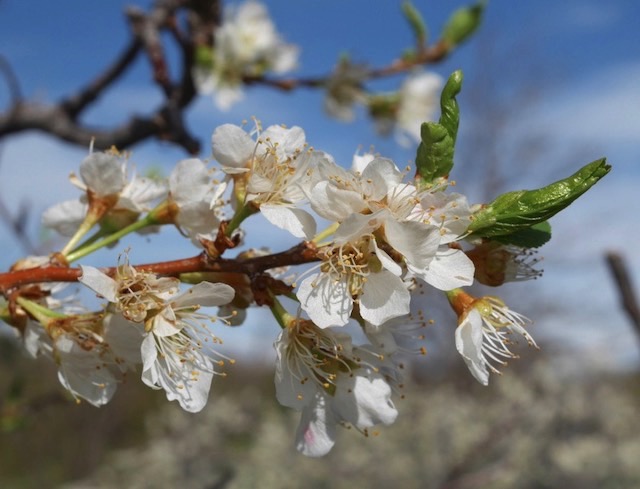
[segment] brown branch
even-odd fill
[[[110,67],[109,67],[92,82],[73,96],[65,100],[60,103],[61,107],[69,116],[73,120],[90,104],[98,99],[101,93],[120,77],[133,62],[139,53],[142,45],[136,37],[130,41],[128,45]]]
[[[640,340],[640,308],[627,266],[623,258],[619,253],[613,252],[607,252],[606,257],[607,263],[618,290],[622,307],[626,312]]]
[[[195,46],[205,43],[213,46],[213,31],[221,23],[221,2],[209,0],[156,0],[149,13],[131,7],[127,11],[132,37],[126,48],[104,72],[75,95],[67,98],[56,104],[45,105],[34,102],[25,102],[15,96],[20,94],[14,90],[14,102],[7,112],[0,115],[0,137],[28,130],[39,130],[65,141],[87,147],[93,140],[95,149],[107,149],[113,146],[123,149],[152,137],[171,142],[183,148],[190,154],[197,154],[200,150],[200,142],[187,130],[184,119],[184,111],[197,96],[192,76]],[[117,126],[105,129],[91,128],[77,121],[81,113],[121,76],[132,63],[144,47],[152,68],[154,81],[161,87],[166,98],[165,103],[149,116],[134,116]],[[441,61],[449,52],[449,47],[442,41],[420,51],[411,59],[395,60],[387,66],[371,69],[365,72],[365,80],[390,76],[408,71],[416,66]],[[321,88],[330,80],[330,75],[311,78],[274,79],[266,77],[245,77],[242,81],[248,85],[258,84],[286,91],[302,88]],[[160,30],[168,30],[178,45],[182,56],[181,72],[177,80],[172,82],[160,34]],[[175,15],[179,9],[186,9],[188,33],[180,33]],[[11,78],[13,86],[17,87],[17,80]]]
[[[19,82],[11,65],[7,59],[4,56],[0,55],[0,72],[4,77],[6,81],[12,101],[14,105],[20,103],[23,97]]]
[[[363,79],[369,80],[387,77],[403,73],[409,71],[418,66],[438,62],[442,60],[446,57],[450,50],[446,43],[441,41],[429,48],[424,49],[412,59],[399,59],[395,60],[386,66],[364,70]],[[248,85],[257,84],[285,91],[291,91],[300,88],[315,88],[325,86],[330,79],[331,75],[307,78],[298,78],[274,79],[262,76],[247,76],[243,77],[243,82]]]
[[[137,270],[149,272],[164,276],[177,276],[184,273],[211,272],[219,272],[240,273],[253,277],[269,269],[302,264],[317,261],[316,248],[312,242],[303,242],[285,251],[269,255],[240,260],[219,258],[211,259],[202,253],[194,257],[176,260],[138,265],[133,265]],[[79,268],[71,268],[60,266],[49,266],[22,270],[17,270],[0,274],[0,291],[7,296],[9,291],[23,285],[52,282],[77,282],[83,271]],[[107,275],[115,275],[116,267],[102,268]]]
[[[132,38],[127,47],[105,71],[75,95],[55,104],[48,105],[21,101],[12,105],[6,113],[0,115],[0,137],[28,130],[39,130],[71,143],[88,146],[93,140],[95,149],[107,149],[114,146],[122,149],[152,137],[173,142],[192,154],[200,152],[200,143],[187,130],[184,123],[183,111],[195,97],[195,90],[191,79],[192,53],[188,62],[183,62],[180,82],[176,84],[171,83],[160,38],[159,31],[175,24],[174,15],[177,8],[187,8],[183,0],[157,0],[149,15],[138,11],[129,11]],[[120,125],[106,129],[91,128],[77,121],[81,113],[124,73],[144,47],[150,59],[155,79],[162,87],[167,101],[150,115],[145,117],[134,116]],[[183,46],[191,46],[187,39]],[[183,49],[183,56],[188,51]]]

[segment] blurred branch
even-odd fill
[[[131,38],[122,52],[93,80],[74,94],[54,104],[44,104],[23,99],[18,82],[8,62],[0,57],[0,69],[9,83],[12,95],[12,104],[4,113],[0,113],[0,138],[27,130],[38,130],[73,144],[88,146],[93,142],[93,147],[102,150],[112,147],[123,149],[150,138],[172,142],[192,154],[199,153],[201,145],[185,126],[184,111],[198,95],[192,75],[195,62],[195,48],[200,45],[214,45],[214,30],[221,22],[222,2],[211,0],[156,0],[148,12],[136,7],[128,7],[125,12],[131,30]],[[165,102],[149,115],[132,117],[116,126],[108,128],[89,127],[80,121],[82,113],[124,74],[143,51],[150,62],[153,80],[164,94]],[[451,51],[451,47],[443,39],[430,46],[424,46],[410,59],[397,59],[381,67],[370,67],[365,71],[364,79],[371,80],[407,72],[415,67],[443,60]],[[242,81],[247,85],[259,85],[285,91],[303,88],[322,88],[331,79],[332,73],[318,77],[277,79],[261,76],[245,76]],[[168,31],[181,56],[176,77],[171,75],[161,32]],[[186,19],[183,26],[178,21],[178,13],[185,13]]]
[[[612,274],[615,283],[618,289],[622,307],[626,312],[640,340],[640,308],[638,304],[637,296],[635,292],[627,266],[623,257],[618,252],[607,252],[606,257],[607,263]]]
[[[200,144],[187,130],[184,123],[183,111],[197,95],[191,76],[193,60],[192,38],[202,38],[204,34],[194,29],[210,29],[211,19],[219,19],[219,2],[208,2],[205,7],[201,2],[188,2],[180,0],[157,0],[148,13],[130,7],[126,13],[130,24],[132,37],[127,47],[101,74],[75,95],[64,99],[60,103],[48,105],[22,100],[15,77],[6,76],[11,82],[14,104],[0,118],[0,138],[27,130],[39,130],[71,143],[87,146],[93,141],[95,149],[106,149],[112,146],[124,148],[151,137],[170,141],[182,147],[188,152],[194,154],[199,152]],[[144,48],[152,67],[154,80],[162,89],[167,101],[154,112],[146,117],[134,116],[118,126],[104,130],[88,127],[79,121],[82,112],[100,97],[113,83],[119,79],[132,64]],[[170,77],[161,42],[160,30],[169,30],[175,34],[177,28],[176,15],[179,8],[191,9],[193,3],[193,9],[189,13],[189,36],[180,36],[181,52],[185,59],[178,82],[174,83]],[[193,21],[193,18],[204,13],[208,12],[208,20]],[[12,73],[7,63],[3,63],[3,73]]]
[[[14,105],[19,103],[23,98],[19,82],[9,62],[4,56],[0,55],[0,72],[6,80],[11,98]]]

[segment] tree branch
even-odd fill
[[[640,340],[640,308],[634,288],[626,265],[624,259],[619,253],[609,251],[606,255],[606,260],[619,293],[622,307],[626,312],[632,324]]]

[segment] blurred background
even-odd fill
[[[435,293],[423,309],[436,321],[429,331],[427,356],[414,363],[397,422],[369,440],[353,430],[343,430],[331,455],[321,460],[304,459],[292,447],[298,414],[279,406],[273,393],[273,344],[279,329],[266,311],[252,311],[245,326],[224,331],[225,347],[239,361],[226,378],[214,381],[208,406],[198,415],[189,414],[133,379],[120,387],[112,403],[100,409],[71,401],[58,383],[54,365],[26,358],[8,326],[0,337],[0,487],[9,487],[343,487],[436,487],[449,488],[520,487],[617,488],[640,487],[640,383],[640,336],[621,304],[621,297],[605,258],[608,252],[620,256],[632,281],[640,277],[638,187],[640,183],[640,58],[637,51],[640,4],[632,0],[581,0],[524,2],[490,1],[480,31],[444,62],[428,67],[444,77],[461,68],[466,77],[460,98],[461,122],[453,179],[472,202],[487,202],[503,191],[544,186],[605,155],[613,166],[612,173],[552,221],[553,239],[542,248],[544,275],[540,280],[508,285],[497,291],[482,288],[480,294],[499,293],[512,308],[534,319],[531,331],[542,351],[528,350],[486,389],[474,382],[452,344],[455,319]],[[129,34],[122,10],[128,5],[149,6],[150,2],[118,1],[96,3],[1,0],[0,5],[1,111],[11,104],[6,66],[17,77],[24,97],[50,103],[73,92],[97,75],[125,45]],[[342,52],[353,60],[384,66],[414,43],[397,1],[371,3],[364,0],[311,0],[304,2],[267,1],[269,13],[286,40],[301,47],[300,66],[294,76],[317,76],[329,73]],[[60,239],[42,229],[39,219],[44,208],[78,195],[67,179],[89,151],[36,132],[24,132],[0,138],[0,266],[4,270],[32,249],[44,254],[60,246]],[[303,89],[288,93],[251,85],[244,100],[227,112],[217,111],[209,97],[201,96],[187,111],[187,126],[202,142],[201,158],[210,158],[209,136],[216,126],[257,117],[264,123],[302,126],[311,145],[329,153],[345,167],[356,151],[371,148],[402,166],[414,159],[415,147],[403,148],[392,138],[379,137],[364,110],[350,124],[339,122],[322,113],[322,91]],[[85,122],[104,126],[153,109],[163,96],[152,82],[147,60],[143,58],[86,114]],[[167,175],[186,152],[171,144],[150,140],[130,148],[138,173],[157,171]],[[195,251],[174,231],[167,231],[160,248],[141,239],[131,245],[132,264],[192,255]],[[435,40],[451,12],[466,1],[416,2]],[[293,244],[285,233],[269,232],[257,218],[247,226],[249,245],[282,250]],[[94,265],[112,265],[120,249],[97,254]],[[397,89],[400,76],[371,84],[380,91]]]

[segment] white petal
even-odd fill
[[[244,167],[252,156],[256,146],[255,141],[241,128],[235,125],[229,124],[225,124],[216,128],[212,136],[212,148],[214,157],[222,166],[238,168]]]
[[[368,193],[373,200],[380,200],[387,195],[388,191],[399,184],[402,180],[402,174],[395,165],[392,160],[384,158],[377,157],[368,164],[362,174],[362,181],[368,183]]]
[[[333,400],[332,407],[338,418],[346,421],[360,429],[369,428],[378,424],[390,425],[394,422],[398,413],[391,399],[392,389],[380,374],[359,375],[357,370],[353,376],[342,375],[338,378],[335,395]]]
[[[317,393],[313,403],[306,407],[302,412],[300,423],[297,430],[296,437],[296,447],[298,451],[307,456],[316,457],[320,457],[326,455],[331,449],[335,443],[336,431],[336,421],[328,406],[328,396],[321,393]]]
[[[300,283],[297,294],[302,307],[314,323],[321,328],[333,326],[342,326],[348,323],[353,307],[353,300],[348,290],[348,285],[344,279],[335,281],[329,274],[319,274],[308,277]]]
[[[367,208],[366,203],[360,193],[350,190],[338,188],[329,181],[324,181],[317,184],[312,190],[309,198],[312,208],[316,212],[322,217],[331,221],[342,222],[354,213],[358,213]]]
[[[107,275],[96,268],[91,266],[79,265],[82,271],[82,275],[78,280],[104,298],[113,303],[117,302],[117,282],[112,278]]]
[[[397,263],[383,250],[378,247],[375,239],[371,240],[371,242],[373,245],[375,253],[384,268],[392,273],[397,276],[400,276],[402,273],[402,267]]]
[[[340,224],[339,228],[335,231],[334,238],[336,243],[343,243],[355,241],[362,236],[370,233],[379,227],[380,227],[383,221],[382,219],[387,213],[386,209],[373,214],[353,214]]]
[[[54,229],[63,236],[72,236],[76,231],[85,218],[88,206],[84,203],[78,200],[71,200],[62,202],[46,209],[42,217],[42,224],[47,227]]]
[[[277,357],[275,378],[276,396],[278,401],[281,405],[300,410],[312,402],[318,389],[317,383],[310,379],[305,380],[300,378],[300,372],[292,372],[290,364],[286,354],[289,341],[287,331],[283,330],[280,334],[275,344]]]
[[[388,218],[385,222],[385,236],[390,245],[404,256],[407,262],[417,269],[426,269],[436,253],[439,244],[440,236],[437,228],[423,223],[414,221],[398,222]]]
[[[200,159],[192,158],[181,161],[176,165],[171,174],[169,180],[169,185],[172,199],[180,206],[189,203],[206,201],[207,207],[210,203],[207,198],[209,194],[213,189],[209,172],[205,164]]]
[[[109,402],[116,390],[117,386],[116,379],[111,371],[105,367],[99,353],[96,349],[87,350],[81,347],[71,338],[64,334],[56,339],[55,348],[59,365],[59,370],[58,374],[61,384],[76,396],[86,400],[91,404],[98,407]]]
[[[315,235],[316,229],[316,224],[312,215],[302,209],[292,208],[280,205],[265,205],[260,205],[260,210],[264,216],[268,221],[276,226],[289,232],[295,237],[303,239],[310,239]]]
[[[80,165],[80,174],[87,187],[99,196],[103,196],[117,194],[123,189],[126,184],[126,171],[125,166],[119,157],[113,154],[100,152],[90,154]]]
[[[182,294],[172,300],[172,304],[177,307],[204,306],[202,307],[220,306],[226,304],[232,301],[235,294],[234,289],[229,285],[222,283],[212,283],[204,281],[195,285]]]
[[[472,285],[474,278],[474,274],[475,268],[473,263],[462,250],[454,249],[443,247],[442,251],[438,251],[433,259],[424,273],[417,273],[421,278],[434,287],[440,290],[447,291],[455,288]]]
[[[482,351],[483,334],[482,327],[482,319],[480,314],[474,307],[466,316],[457,328],[455,332],[455,338],[456,348],[463,358],[472,375],[483,385],[488,385],[489,381],[489,374]]]
[[[154,334],[148,333],[144,338],[141,345],[141,356],[143,364],[143,372],[151,369],[157,358],[157,349],[155,341]]]
[[[301,150],[305,144],[305,134],[303,129],[297,126],[294,126],[290,128],[283,128],[282,126],[272,125],[260,134],[259,139],[265,141],[266,139],[270,139],[272,143],[278,143],[276,150],[279,156],[290,156],[297,150]]]
[[[359,300],[361,317],[372,324],[378,326],[393,318],[410,313],[410,294],[401,279],[386,269],[380,272],[370,274],[364,284]]]
[[[104,320],[104,338],[107,343],[119,362],[122,371],[127,370],[142,362],[141,351],[144,330],[142,324],[129,321],[120,314],[107,314]]]

